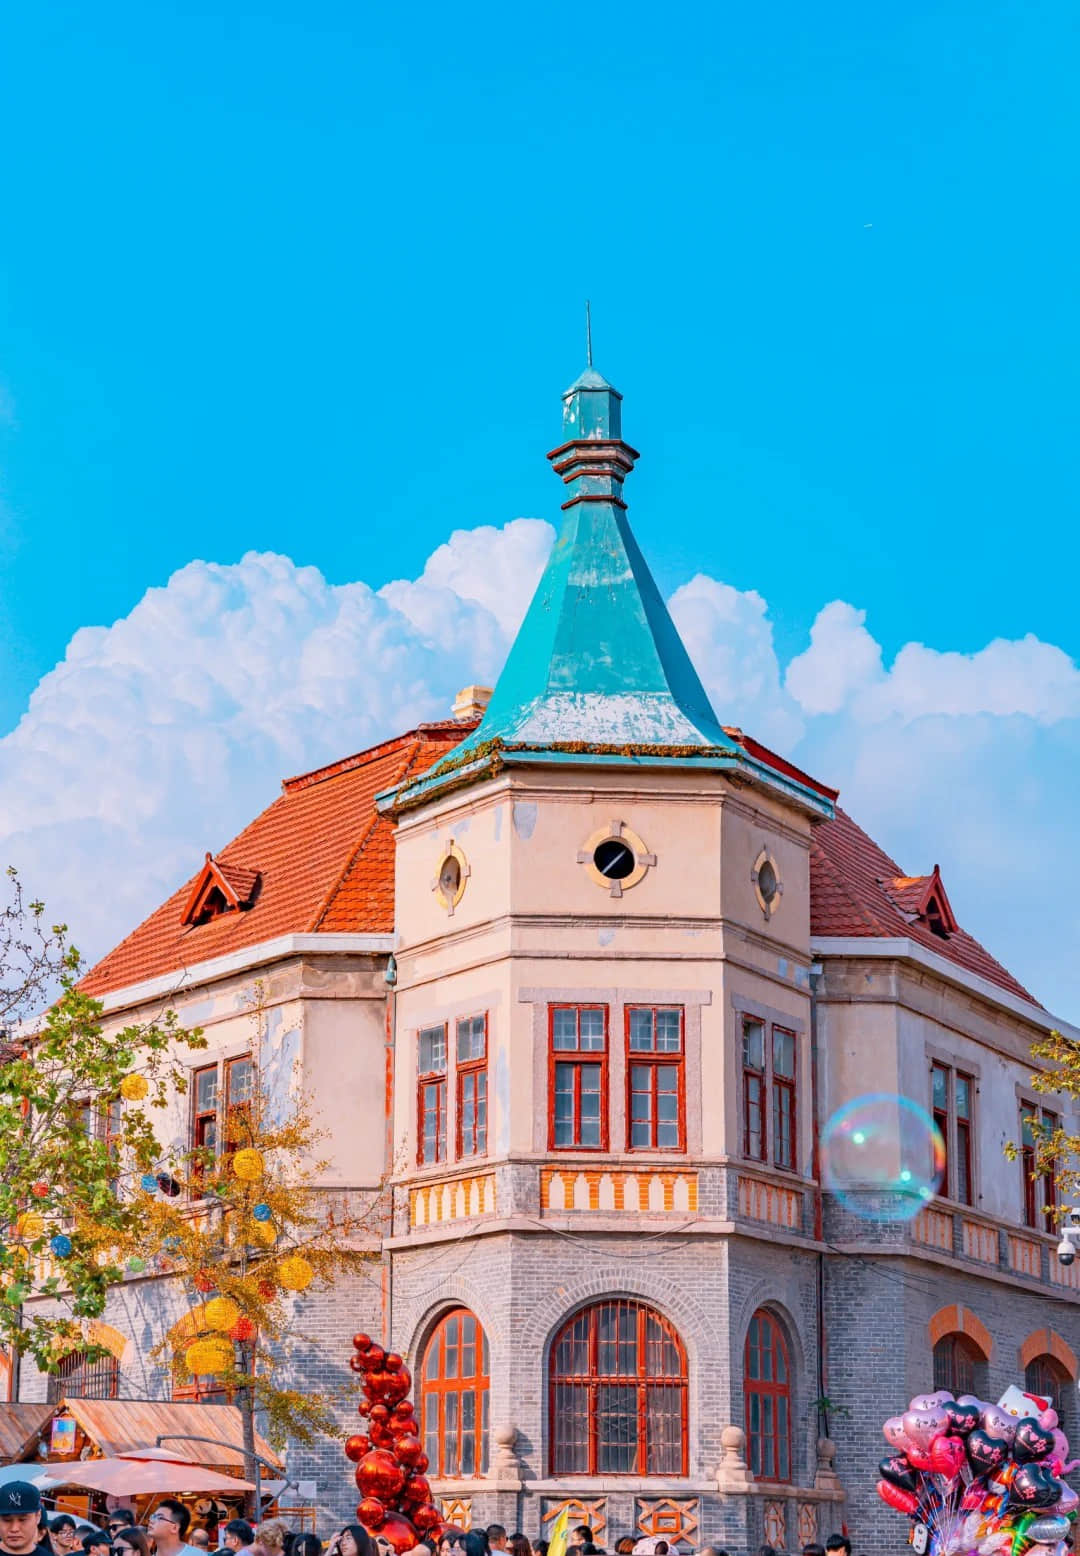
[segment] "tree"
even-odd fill
[[[316,1157],[326,1132],[317,1129],[308,1099],[293,1090],[290,1072],[271,1085],[262,1059],[267,1040],[261,988],[257,984],[253,1013],[256,1024],[249,1095],[229,1112],[217,1147],[192,1149],[172,1169],[189,1190],[188,1199],[148,1196],[149,1227],[145,1246],[173,1276],[187,1282],[193,1305],[182,1346],[166,1338],[157,1349],[181,1384],[209,1376],[242,1410],[246,1477],[259,1484],[255,1442],[256,1416],[274,1447],[292,1439],[308,1446],[321,1435],[339,1436],[330,1393],[288,1386],[281,1381],[281,1362],[303,1337],[295,1295],[309,1289],[330,1288],[339,1277],[361,1277],[375,1254],[368,1246],[379,1200],[358,1212],[343,1198],[317,1186],[329,1163]]]
[[[1054,1200],[1058,1204],[1076,1197],[1080,1184],[1080,1135],[1069,1133],[1060,1123],[1052,1125],[1033,1114],[1025,1118],[1025,1140],[1020,1147],[1012,1142],[1005,1147],[1010,1160],[1023,1159],[1025,1170],[1034,1179],[1043,1179],[1053,1183],[1055,1188]],[[1050,1034],[1032,1045],[1032,1056],[1046,1065],[1031,1077],[1032,1090],[1041,1094],[1061,1093],[1075,1099],[1080,1098],[1080,1042],[1054,1029]],[[1047,1231],[1053,1229],[1053,1218],[1048,1217]]]
[[[161,1152],[148,1109],[165,1105],[171,1087],[184,1087],[186,1077],[173,1058],[179,1046],[202,1046],[201,1033],[182,1029],[171,1011],[156,1021],[108,1030],[102,1023],[103,1006],[77,988],[83,964],[63,925],[48,925],[41,902],[26,900],[17,872],[9,868],[7,897],[0,911],[0,1267],[0,1345],[32,1356],[42,1370],[54,1369],[62,1353],[77,1347],[95,1355],[82,1323],[103,1313],[110,1288],[124,1279],[120,1250],[138,1245],[147,1228],[147,1199],[134,1185],[161,1169]],[[47,1000],[52,1003],[32,1021],[28,1020]],[[53,1300],[26,1307],[33,1297]]]

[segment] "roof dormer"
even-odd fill
[[[260,872],[215,860],[211,853],[206,852],[204,867],[194,883],[181,916],[181,922],[188,927],[197,927],[230,912],[245,911],[254,905],[261,879]]]
[[[892,902],[910,923],[918,922],[939,938],[948,939],[959,927],[948,900],[938,867],[935,863],[931,875],[916,877],[899,876],[882,880],[881,884]]]

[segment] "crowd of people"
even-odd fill
[[[255,1526],[238,1517],[217,1530],[221,1543],[212,1542],[209,1530],[192,1525],[191,1512],[178,1498],[162,1497],[141,1526],[132,1508],[117,1507],[109,1515],[106,1529],[92,1529],[81,1535],[75,1518],[64,1512],[47,1519],[38,1488],[28,1482],[12,1481],[0,1487],[0,1556],[145,1556],[228,1556],[394,1556],[388,1543],[355,1522],[344,1525],[326,1543],[314,1532],[295,1533],[282,1519],[271,1518]],[[422,1536],[408,1556],[548,1556],[549,1541],[507,1531],[502,1525],[465,1531],[450,1527],[435,1537]],[[680,1547],[661,1538],[619,1537],[609,1548],[598,1541],[589,1525],[580,1524],[566,1534],[567,1556],[681,1556]],[[823,1544],[804,1545],[800,1556],[852,1556],[851,1542],[844,1534],[833,1534]],[[695,1556],[729,1556],[720,1546],[701,1547]],[[760,1545],[755,1556],[782,1556],[772,1545]]]

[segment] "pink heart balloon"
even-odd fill
[[[929,1456],[932,1472],[941,1475],[950,1480],[955,1479],[966,1462],[966,1455],[963,1441],[959,1437],[940,1434],[932,1442],[929,1449]]]
[[[944,1409],[939,1406],[917,1410],[909,1410],[902,1418],[903,1429],[914,1444],[924,1451],[928,1451],[931,1443],[947,1426],[948,1418]]]
[[[937,1392],[915,1396],[910,1402],[909,1409],[913,1411],[922,1411],[937,1408],[954,1400],[954,1395],[948,1391],[942,1390]]]
[[[1011,1444],[1014,1438],[1017,1425],[1017,1419],[995,1405],[986,1405],[982,1412],[981,1423],[985,1431],[994,1436],[1003,1438]]]
[[[911,1442],[904,1430],[902,1417],[896,1416],[885,1421],[882,1428],[885,1439],[893,1448],[906,1452]]]

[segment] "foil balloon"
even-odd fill
[[[1038,1421],[1032,1417],[1026,1417],[1017,1422],[1012,1449],[1013,1459],[1020,1464],[1041,1461],[1049,1455],[1055,1445],[1053,1432],[1039,1425]]]
[[[907,1452],[911,1442],[904,1429],[902,1416],[895,1416],[885,1421],[882,1429],[884,1437],[891,1447],[901,1452]]]
[[[1037,1418],[1040,1425],[1049,1430],[1053,1430],[1060,1425],[1059,1419],[1057,1411],[1052,1408],[1048,1408],[1038,1414]]]
[[[967,1436],[966,1449],[967,1456],[973,1472],[978,1475],[987,1475],[1003,1467],[1008,1460],[1009,1448],[1008,1442],[1004,1437],[992,1435],[982,1427],[978,1427]]]
[[[1065,1538],[1071,1526],[1068,1518],[1057,1515],[1051,1515],[1035,1519],[1029,1524],[1026,1532],[1029,1538],[1038,1544],[1053,1544]]]
[[[944,1405],[948,1418],[950,1433],[965,1436],[980,1425],[981,1407],[976,1403],[964,1403],[953,1401]]]
[[[882,1500],[899,1512],[910,1515],[918,1511],[919,1505],[919,1499],[913,1492],[907,1491],[885,1480],[880,1480],[877,1485],[877,1491]]]
[[[948,1479],[955,1479],[966,1462],[965,1446],[961,1438],[942,1434],[935,1438],[930,1446],[929,1455],[931,1471]]]
[[[902,1420],[903,1428],[911,1442],[918,1448],[927,1452],[933,1439],[947,1428],[948,1418],[944,1408],[936,1405],[924,1409],[910,1410],[904,1414]]]
[[[1029,1463],[1020,1466],[1013,1477],[1010,1488],[1011,1496],[1019,1505],[1031,1508],[1051,1508],[1059,1501],[1063,1488],[1062,1484],[1040,1463]]]
[[[1069,1517],[1077,1512],[1078,1505],[1080,1505],[1080,1495],[1070,1486],[1062,1483],[1062,1493],[1054,1507],[1056,1513]]]
[[[984,1430],[990,1433],[994,1436],[1004,1438],[1011,1444],[1017,1424],[1016,1418],[995,1405],[985,1405],[981,1417],[981,1424]]]
[[[913,1411],[920,1411],[943,1407],[947,1404],[954,1401],[954,1395],[945,1389],[933,1393],[917,1395],[910,1402],[909,1409]]]
[[[902,1454],[895,1454],[883,1458],[879,1465],[879,1474],[883,1480],[908,1492],[915,1492],[917,1488],[916,1474],[908,1458]]]

